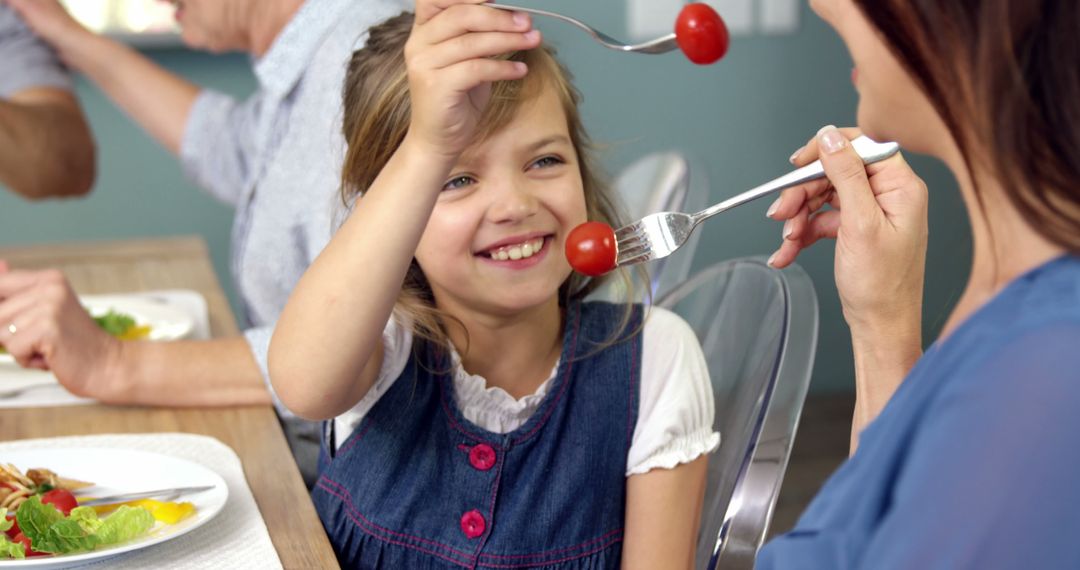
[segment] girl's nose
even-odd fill
[[[494,223],[514,223],[522,221],[534,215],[538,209],[538,201],[529,191],[519,183],[509,181],[504,184],[500,184],[498,188],[493,188],[493,194],[492,201],[488,209],[488,219]]]

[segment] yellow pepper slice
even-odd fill
[[[166,524],[175,524],[194,514],[196,509],[192,503],[188,502],[179,503],[158,501],[151,498],[127,502],[122,504],[137,507],[146,508],[156,520]],[[118,508],[121,504],[111,504],[95,507],[95,511],[101,516]]]

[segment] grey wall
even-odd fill
[[[660,149],[682,149],[698,157],[706,166],[713,201],[721,199],[788,171],[787,157],[825,124],[853,125],[856,96],[849,79],[851,61],[839,39],[806,8],[803,23],[796,35],[735,37],[728,58],[711,67],[695,67],[677,53],[664,56],[632,56],[599,48],[579,32],[558,23],[539,21],[547,38],[559,48],[585,96],[584,117],[595,140],[605,144],[604,162],[613,173],[637,157]],[[218,272],[228,287],[227,256],[230,210],[201,194],[182,178],[175,162],[111,107],[96,91],[81,84],[79,90],[100,144],[100,177],[92,198],[80,202],[28,205],[0,192],[0,244],[80,239],[97,239],[200,232],[210,244]],[[967,223],[953,180],[941,165],[920,157],[909,158],[931,187],[931,251],[929,256],[925,323],[927,343],[933,338],[965,280],[971,255]],[[819,391],[851,389],[853,376],[850,343],[833,284],[831,245],[806,252],[799,261],[815,281],[821,306],[821,333],[812,389]],[[780,242],[780,225],[763,218],[769,202],[752,203],[714,219],[705,226],[695,265],[699,267],[738,256],[770,254]],[[202,56],[181,51],[153,52],[157,61],[195,81],[241,95],[254,86],[244,58]],[[624,28],[622,3],[544,0],[543,7],[572,14],[618,37]]]

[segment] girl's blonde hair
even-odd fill
[[[402,143],[410,123],[411,104],[403,50],[413,25],[413,13],[404,12],[370,29],[366,46],[352,54],[345,79],[343,128],[347,146],[342,173],[342,198],[347,205],[363,195]],[[571,83],[571,75],[559,62],[550,48],[543,46],[535,49],[508,54],[501,59],[526,62],[529,72],[525,79],[493,83],[490,101],[478,126],[474,141],[482,141],[510,123],[519,108],[537,97],[547,88],[555,90],[565,114],[572,144],[578,156],[588,218],[617,227],[622,225],[615,198],[591,159],[592,147],[583,126],[578,109],[581,96]],[[411,322],[415,334],[442,347],[449,346],[444,324],[448,316],[436,308],[433,293],[419,264],[413,258],[394,308],[395,314],[406,322]],[[584,297],[605,283],[609,277],[591,279],[573,272],[559,289],[560,306]],[[632,308],[628,304],[622,322],[603,346],[615,342],[630,321]],[[633,298],[633,282],[624,268],[616,272],[624,282],[629,298]]]

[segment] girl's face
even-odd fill
[[[929,101],[879,36],[874,27],[852,0],[810,0],[811,6],[818,15],[834,28],[846,45],[854,61],[852,80],[860,96],[857,121],[859,128],[870,137],[880,141],[892,140],[898,142],[908,150],[942,156],[948,149],[950,138],[944,123]]]
[[[560,101],[554,91],[546,88],[535,100],[523,103],[510,123],[490,137],[470,147],[460,158],[442,190],[415,255],[433,290],[438,306],[445,310],[468,310],[494,315],[510,315],[551,301],[572,270],[564,256],[564,244],[567,233],[588,218],[578,160]]]

